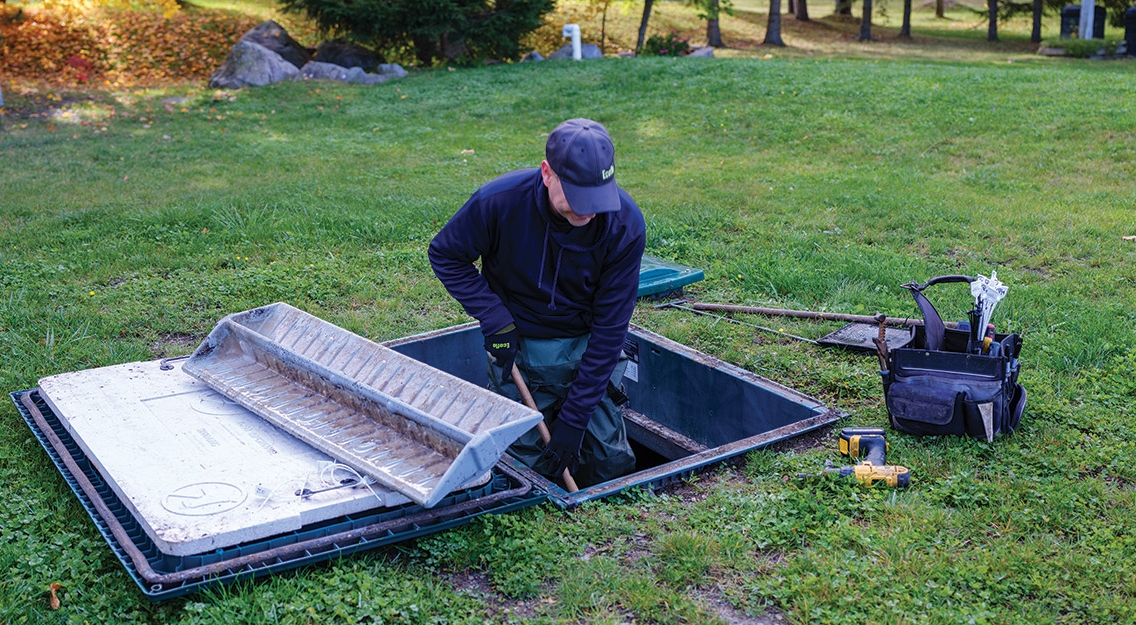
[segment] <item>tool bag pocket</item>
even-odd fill
[[[931,280],[927,285],[910,285],[924,315],[925,325],[917,330],[911,347],[892,350],[888,357],[889,370],[882,372],[885,402],[891,424],[895,429],[915,435],[967,435],[991,442],[996,435],[1012,432],[1019,424],[1026,404],[1026,391],[1018,382],[1021,339],[1018,334],[996,335],[987,353],[969,353],[966,348],[973,343],[969,331],[947,328],[921,292],[927,286],[940,282],[966,281],[965,277],[948,276]]]

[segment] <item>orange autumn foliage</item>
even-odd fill
[[[15,10],[0,4],[0,74],[6,81],[74,89],[99,89],[162,85],[181,82],[205,83],[218,67],[234,43],[259,22],[254,17],[220,11],[182,10],[168,17],[159,12],[101,8],[78,15],[44,10],[25,11],[16,19]]]

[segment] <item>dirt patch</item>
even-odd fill
[[[718,589],[714,588],[699,592],[697,596],[708,608],[712,612],[716,614],[721,620],[730,625],[783,625],[787,622],[783,614],[775,608],[769,606],[763,614],[755,616],[750,615],[738,609],[722,596]]]
[[[183,355],[195,348],[202,342],[202,337],[194,335],[178,333],[164,334],[160,339],[150,345],[150,351],[157,358],[164,358]]]
[[[499,622],[513,621],[526,622],[537,616],[540,599],[528,601],[524,600],[512,600],[495,590],[492,586],[484,572],[476,570],[464,570],[440,573],[442,577],[450,583],[456,591],[482,599],[486,603],[488,616],[493,620]]]
[[[837,434],[834,426],[826,426],[770,445],[767,449],[776,453],[782,453],[786,452],[801,453],[818,448],[837,448]]]

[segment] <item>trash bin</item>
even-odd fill
[[[1124,14],[1125,32],[1126,53],[1132,56],[1136,56],[1136,6],[1127,9]]]
[[[1060,34],[1060,38],[1067,39],[1079,32],[1079,25],[1081,8],[1080,5],[1067,5],[1061,9]],[[1103,39],[1105,22],[1107,18],[1106,8],[1100,5],[1095,5],[1094,9],[1093,32],[1092,39]]]

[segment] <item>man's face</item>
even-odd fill
[[[541,171],[544,183],[547,188],[550,202],[554,211],[575,227],[585,226],[594,218],[596,214],[582,215],[573,212],[565,196],[558,176],[554,173],[546,160],[541,163]]]

